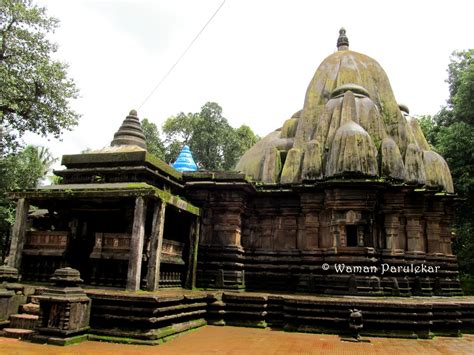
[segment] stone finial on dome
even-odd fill
[[[134,145],[146,149],[146,142],[144,133],[139,120],[137,116],[137,111],[132,109],[127,117],[126,117],[118,131],[115,133],[114,138],[111,143],[111,146]]]
[[[346,30],[343,28],[342,27],[339,31],[339,36],[337,42],[337,47],[339,51],[343,50],[347,50],[349,47],[349,41],[347,36],[346,35]]]

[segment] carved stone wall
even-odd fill
[[[336,184],[322,188],[248,189],[226,191],[210,188],[193,190],[192,195],[206,197],[200,201],[192,201],[204,208],[204,213],[198,261],[198,286],[216,288],[245,288],[249,290],[279,290],[334,294],[403,295],[417,294],[424,295],[456,295],[461,293],[459,285],[456,259],[451,255],[450,248],[451,198],[428,191],[420,191],[407,187],[392,187],[382,184],[355,184],[351,186],[346,183],[342,188]],[[370,272],[351,271],[337,272],[335,264],[359,268],[368,267]],[[429,267],[437,272],[419,274],[414,268]],[[382,264],[396,267],[382,273]],[[329,264],[329,270],[323,270],[323,264]]]

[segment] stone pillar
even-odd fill
[[[314,193],[309,194],[307,193],[302,193],[300,198],[302,214],[298,219],[298,227],[297,248],[301,250],[319,248],[322,243],[319,241],[319,226],[320,228],[319,214],[323,198],[322,194],[315,195]]]
[[[33,341],[40,342],[44,342],[57,345],[67,345],[87,340],[87,332],[89,328],[91,301],[87,296],[82,288],[76,286],[82,282],[79,271],[68,267],[60,269],[56,270],[50,280],[55,283],[55,287],[47,288],[42,295],[37,296],[40,306],[40,313],[38,322],[39,326],[35,329],[40,333],[33,338]]]
[[[341,246],[340,234],[339,225],[337,224],[331,224],[330,227],[330,233],[332,242],[332,246],[328,248],[330,249],[334,249]]]
[[[150,243],[150,258],[148,263],[147,282],[147,289],[150,291],[154,291],[159,288],[160,276],[161,253],[163,241],[163,236],[165,217],[166,203],[161,200],[155,202],[155,205],[153,215],[152,229]]]
[[[451,220],[443,218],[440,222],[440,248],[441,252],[445,255],[452,255],[451,242],[451,230],[450,226],[451,224]]]
[[[384,225],[385,231],[385,249],[387,253],[393,254],[403,252],[400,249],[400,238],[399,234],[400,224],[400,219],[398,213],[394,213],[386,212],[385,217]]]
[[[241,247],[241,213],[243,212],[242,207],[229,204],[228,207],[222,207],[214,209],[213,218],[213,232],[212,245],[221,245]]]
[[[424,254],[425,252],[424,238],[422,225],[421,216],[417,215],[408,215],[407,218],[406,228],[407,236],[407,252],[413,254]]]
[[[299,218],[302,223],[299,224],[299,228],[304,228],[302,231],[298,230],[298,249],[310,249],[319,248],[319,222],[318,213],[315,211],[311,212],[304,212],[304,216]]]
[[[212,245],[205,251],[206,267],[209,267],[208,273],[212,273],[215,281],[215,285],[210,287],[237,289],[245,288],[244,263],[243,265],[244,251],[241,242],[242,214],[244,211],[246,201],[245,194],[239,191],[214,191],[211,197],[210,203],[212,210]]]
[[[358,225],[357,228],[357,246],[359,247],[363,247],[365,246],[364,233],[364,228],[362,225]]]
[[[196,283],[196,279],[197,261],[199,241],[200,227],[200,221],[199,217],[194,217],[190,227],[189,238],[188,266],[185,285],[186,288],[191,289],[195,287]]]
[[[134,219],[133,223],[130,247],[130,252],[128,268],[126,290],[136,291],[140,289],[141,270],[142,264],[145,226],[146,212],[146,206],[143,197],[136,197],[135,204]]]
[[[339,242],[341,247],[346,247],[347,245],[347,241],[346,228],[345,224],[340,224],[338,225],[339,233]]]
[[[17,202],[16,208],[16,212],[15,221],[12,231],[9,256],[8,257],[8,266],[18,269],[21,267],[21,263],[23,248],[25,241],[26,226],[28,213],[29,209],[29,202],[24,198],[20,198]]]
[[[441,254],[440,232],[441,234],[440,222],[441,218],[437,217],[429,216],[427,219],[426,231],[427,245],[427,252],[431,254]]]

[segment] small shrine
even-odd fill
[[[180,287],[194,284],[193,264],[200,209],[182,198],[184,186],[181,173],[147,152],[145,138],[136,111],[132,110],[114,136],[109,147],[81,154],[63,156],[62,163],[67,169],[54,172],[63,179],[61,184],[48,186],[36,190],[19,192],[12,194],[17,200],[17,219],[13,233],[8,264],[20,268],[22,279],[26,281],[47,281],[56,269],[69,266],[79,270],[85,284],[126,288],[130,290],[146,289],[155,290],[161,287]],[[43,218],[28,220],[28,207],[31,204],[46,212]]]

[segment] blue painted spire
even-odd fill
[[[172,166],[177,170],[181,172],[193,171],[197,171],[198,169],[196,163],[195,163],[190,150],[189,146],[185,145],[182,149],[175,162],[174,162]]]

